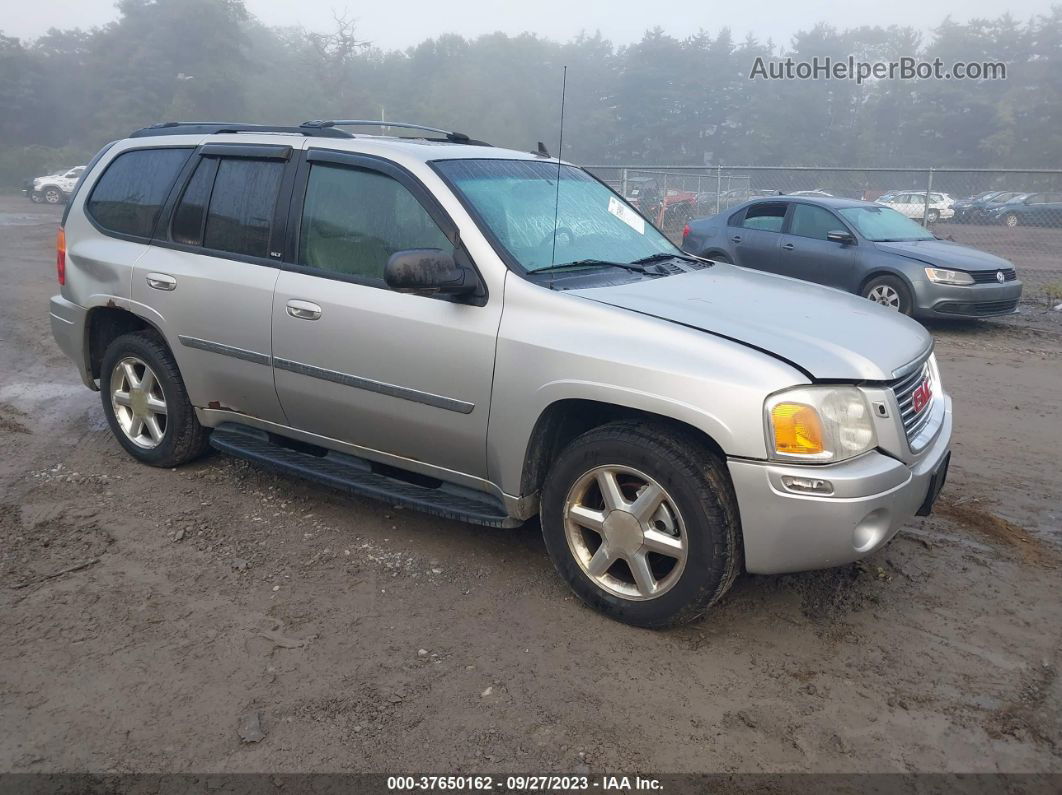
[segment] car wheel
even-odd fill
[[[614,422],[584,433],[564,449],[550,470],[542,495],[541,520],[546,547],[557,570],[583,602],[612,618],[635,626],[658,628],[694,620],[726,592],[742,568],[743,554],[738,511],[732,485],[723,462],[700,441],[674,432],[667,426],[634,421]]]
[[[927,213],[926,219],[927,223],[934,223],[938,222],[940,218],[940,214],[938,210],[931,209]]]
[[[705,257],[715,262],[727,264],[732,264],[731,259],[727,255],[720,253],[714,253]]]
[[[1003,221],[1004,225],[1010,228],[1016,228],[1019,224],[1019,219],[1017,215],[1013,213],[1008,213],[1004,216]]]
[[[30,200],[34,203],[43,203],[43,198],[39,191],[34,190],[30,192],[29,196]]]
[[[194,460],[207,450],[209,432],[197,420],[175,361],[167,346],[154,331],[146,331],[122,335],[108,346],[101,365],[100,390],[105,413],[112,431],[122,447],[136,459],[152,466],[171,467]]]
[[[906,315],[911,315],[913,304],[910,292],[906,285],[899,278],[891,276],[880,276],[870,281],[864,286],[862,294],[864,298]]]
[[[57,204],[61,202],[63,197],[62,191],[56,187],[48,187],[43,190],[43,197],[45,202],[51,204]]]

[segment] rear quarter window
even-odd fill
[[[141,238],[151,238],[164,202],[178,174],[191,154],[192,148],[164,148],[131,150],[118,155],[108,166],[93,188],[86,205],[86,212],[95,223],[105,231]]]

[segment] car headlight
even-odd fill
[[[767,434],[767,446],[772,458],[819,463],[842,461],[876,448],[877,441],[869,407],[861,390],[850,386],[805,386],[782,391],[771,396],[764,403]]]
[[[969,285],[975,283],[972,277],[968,272],[943,269],[930,267],[924,269],[928,279],[933,283],[951,285]]]

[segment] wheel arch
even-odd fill
[[[90,308],[86,316],[85,325],[85,343],[86,369],[91,379],[99,379],[102,361],[108,346],[116,339],[125,334],[143,330],[153,330],[169,348],[164,335],[156,323],[126,308],[120,307],[113,300],[108,303]]]
[[[706,431],[689,422],[642,408],[622,404],[583,398],[562,398],[551,403],[539,414],[525,448],[519,493],[523,496],[534,495],[540,491],[552,464],[560,453],[573,439],[589,430],[615,421],[639,419],[672,429],[678,435],[690,438],[704,445],[721,458],[725,459],[726,455],[721,445]]]
[[[900,279],[905,285],[913,297],[915,294],[915,289],[911,280],[901,269],[882,266],[877,266],[870,271],[860,282],[858,290],[858,294],[862,296],[868,284],[875,279],[884,276],[894,277]]]

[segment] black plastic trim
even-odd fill
[[[199,147],[199,153],[203,156],[215,156],[237,158],[268,159],[277,159],[286,160],[290,158],[294,148],[288,145],[227,143],[206,143]]]

